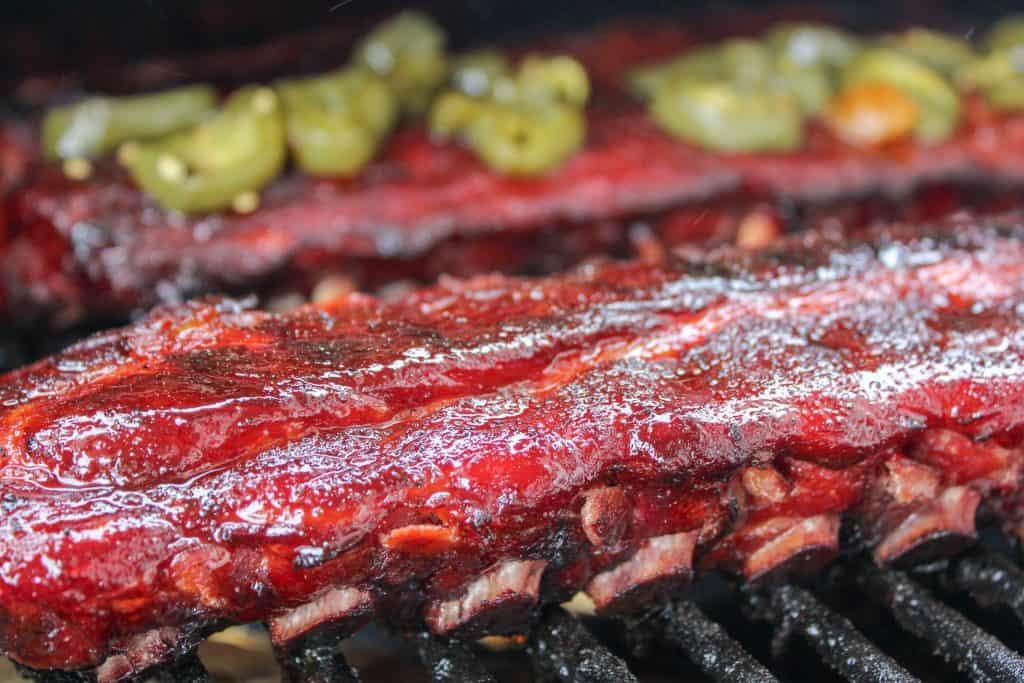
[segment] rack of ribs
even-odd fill
[[[515,631],[540,607],[584,590],[603,613],[633,611],[704,570],[724,569],[750,582],[765,582],[823,566],[838,550],[841,524],[855,525],[857,543],[881,565],[917,562],[959,549],[974,539],[976,514],[1015,532],[1022,528],[1021,466],[1024,459],[1024,225],[1018,215],[917,226],[901,223],[841,237],[807,233],[755,251],[726,246],[702,255],[679,250],[661,262],[604,263],[549,277],[450,279],[387,303],[356,292],[324,306],[271,315],[222,298],[160,308],[130,327],[105,332],[0,380],[0,505],[0,651],[35,668],[94,669],[101,681],[118,681],[177,654],[225,623],[264,621],[280,648],[319,629],[354,630],[371,618],[458,638]]]
[[[696,43],[692,32],[673,24],[626,23],[541,43],[540,48],[576,55],[595,79],[586,146],[559,169],[537,178],[513,179],[491,170],[458,144],[439,144],[418,126],[399,131],[378,159],[354,181],[334,181],[294,175],[280,178],[264,194],[260,208],[250,214],[223,213],[190,217],[162,210],[114,163],[99,163],[88,180],[71,180],[56,165],[39,167],[9,201],[7,241],[0,248],[0,317],[61,328],[91,318],[121,319],[161,302],[177,302],[203,293],[260,291],[283,282],[307,295],[323,277],[344,272],[359,286],[370,290],[397,277],[430,282],[440,271],[465,276],[496,270],[508,273],[546,273],[593,256],[621,255],[635,221],[647,223],[664,246],[724,240],[756,245],[779,235],[783,221],[757,212],[764,203],[808,207],[865,197],[906,197],[917,188],[941,182],[954,186],[1016,187],[1024,175],[1024,116],[997,114],[974,96],[965,96],[963,120],[956,135],[943,143],[923,146],[911,141],[871,151],[844,145],[815,123],[799,153],[717,154],[679,141],[661,130],[638,103],[627,101],[621,84],[630,67],[662,59]],[[536,236],[547,233],[553,264],[537,264]],[[979,208],[959,194],[943,208]]]

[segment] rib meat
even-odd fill
[[[409,130],[398,136],[385,156],[358,181],[343,183],[299,177],[285,178],[267,192],[264,205],[252,215],[219,215],[188,219],[159,210],[114,167],[101,167],[89,182],[67,181],[58,168],[47,168],[15,196],[9,214],[14,233],[1,260],[8,315],[30,320],[42,316],[65,325],[90,315],[117,315],[204,292],[249,290],[288,273],[288,279],[303,279],[318,267],[346,271],[373,271],[372,263],[431,263],[430,252],[447,243],[469,240],[479,243],[494,235],[525,243],[543,227],[614,224],[621,234],[631,218],[682,206],[684,212],[720,196],[784,197],[808,201],[881,192],[901,195],[926,181],[953,178],[1012,182],[1020,178],[1024,149],[1024,119],[994,119],[978,103],[971,124],[952,142],[926,149],[909,148],[869,154],[839,147],[819,130],[808,151],[791,155],[716,156],[666,138],[641,111],[593,111],[587,148],[553,175],[533,180],[510,180],[486,169],[464,149],[433,144],[422,131]],[[699,240],[705,235],[700,230],[664,234],[670,244]],[[515,259],[504,270],[523,271]]]
[[[59,328],[90,317],[125,318],[131,312],[205,293],[252,291],[283,280],[302,284],[325,270],[359,275],[383,269],[430,275],[440,270],[432,253],[450,243],[473,242],[475,254],[486,251],[502,258],[486,260],[505,272],[528,272],[532,264],[515,254],[541,229],[578,230],[611,225],[620,244],[631,219],[654,216],[678,228],[671,212],[692,213],[717,198],[747,196],[746,206],[780,198],[800,205],[867,195],[903,196],[924,184],[945,181],[1018,184],[1024,176],[1024,117],[998,116],[978,101],[967,99],[965,120],[956,138],[936,146],[901,145],[875,152],[846,148],[822,129],[811,130],[806,150],[791,154],[716,155],[678,142],[660,131],[638,104],[625,102],[620,82],[630,66],[662,58],[695,43],[692,33],[670,23],[656,30],[645,24],[623,24],[541,45],[578,54],[594,74],[598,92],[590,112],[587,147],[557,171],[538,179],[514,180],[492,172],[460,146],[433,144],[422,129],[408,129],[397,135],[380,160],[351,183],[296,177],[283,178],[265,193],[263,206],[252,215],[225,214],[188,219],[160,210],[114,165],[100,165],[89,182],[69,181],[56,166],[41,168],[10,203],[11,235],[0,251],[0,316],[29,323],[42,319]],[[610,251],[600,238],[593,250],[580,253],[571,238],[557,265]],[[705,239],[701,230],[668,230],[661,237],[669,245]],[[456,274],[473,274],[471,258],[458,258],[468,264]],[[773,234],[756,228],[754,244]]]
[[[0,504],[0,650],[29,667],[99,668],[101,680],[120,680],[223,622],[266,621],[282,642],[325,627],[354,628],[370,617],[427,624],[438,633],[468,635],[516,628],[533,606],[587,590],[601,611],[627,610],[703,568],[720,567],[757,582],[818,566],[836,552],[840,520],[857,521],[879,564],[933,554],[971,540],[975,509],[1018,529],[1024,410],[1024,223],[1011,217],[919,227],[897,225],[842,239],[808,234],[756,252],[725,248],[703,256],[676,253],[663,262],[598,264],[550,278],[449,280],[388,303],[357,294],[279,316],[220,299],[160,309],[132,327],[107,332],[4,378],[0,390]]]

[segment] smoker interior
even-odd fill
[[[741,588],[719,575],[703,576],[677,600],[628,619],[600,619],[577,613],[566,623],[561,612],[549,613],[524,640],[463,646],[370,627],[338,645],[362,681],[621,681],[633,676],[639,681],[940,681],[1024,681],[1024,583],[1018,549],[988,530],[977,546],[957,558],[903,572],[876,569],[855,554],[805,584]],[[32,77],[51,76],[85,63],[114,64],[137,59],[256,44],[280,33],[299,33],[328,25],[366,26],[395,9],[414,6],[430,11],[450,30],[455,48],[582,27],[628,13],[721,16],[725,27],[770,20],[771,16],[817,15],[821,7],[759,2],[691,3],[647,0],[626,4],[609,0],[582,3],[463,1],[420,3],[311,0],[239,3],[194,0],[84,3],[73,7],[56,0],[0,6],[0,82],[8,90]],[[1005,3],[980,0],[970,3],[899,0],[887,2],[836,2],[828,5],[828,16],[852,28],[867,30],[920,23],[967,31],[1009,11]],[[202,667],[191,661],[152,674],[157,680],[277,681],[280,673],[265,632],[260,627],[240,627],[212,637],[199,648]],[[26,337],[0,334],[0,370],[57,351],[93,329]],[[350,681],[350,673],[335,660],[324,666],[318,681]],[[8,662],[0,663],[0,683],[22,680]],[[42,674],[41,681],[79,680]]]

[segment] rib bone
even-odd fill
[[[547,563],[539,560],[509,560],[497,564],[469,584],[459,598],[435,602],[428,608],[426,620],[431,631],[437,635],[501,633],[521,625],[525,616],[538,600],[540,580]]]
[[[698,538],[698,532],[686,532],[659,536],[645,540],[635,554],[624,562],[593,577],[586,587],[586,591],[593,600],[597,611],[606,614],[627,611],[636,605],[650,600],[654,595],[688,582],[692,576],[692,562],[694,547]]]

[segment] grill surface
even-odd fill
[[[346,683],[353,681],[387,681],[471,683],[553,681],[588,683],[660,683],[664,681],[727,681],[731,683],[765,683],[771,681],[836,681],[900,683],[915,681],[1012,682],[1024,678],[1024,571],[1016,562],[1017,552],[995,535],[987,535],[977,547],[956,558],[902,572],[878,568],[858,557],[848,558],[808,584],[739,588],[716,576],[704,577],[675,601],[635,617],[617,620],[575,616],[558,607],[544,611],[522,647],[488,648],[427,636],[401,638],[372,626],[339,646],[339,638],[324,634],[272,655],[264,633],[254,628],[235,630],[202,645],[199,658],[194,652],[152,673],[148,680],[188,683],[211,681]],[[22,672],[37,681],[53,683],[88,681],[85,675]],[[18,680],[13,673],[0,675],[0,683]]]

